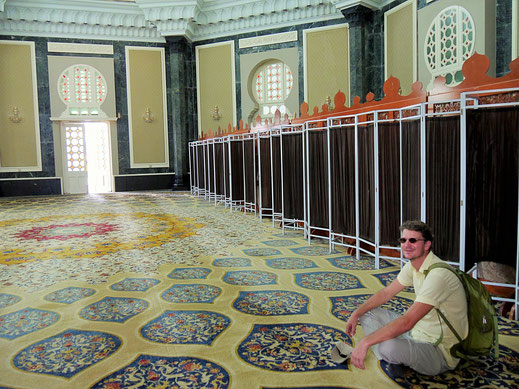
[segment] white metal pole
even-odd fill
[[[466,97],[465,93],[461,93],[461,97],[460,128],[460,224],[459,259],[460,269],[464,272],[466,267],[465,258],[466,218]]]
[[[378,111],[374,111],[373,142],[373,154],[374,176],[375,194],[374,192],[375,210],[375,218],[374,222],[375,236],[374,238],[375,242],[375,268],[379,270],[380,264],[379,265],[380,257],[380,222],[379,207],[380,197],[379,190],[380,192],[379,171],[379,161],[378,134]]]

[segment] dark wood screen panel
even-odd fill
[[[282,197],[281,174],[281,145],[279,136],[274,136],[276,137],[272,137],[272,150],[271,148],[272,156],[273,179],[272,181],[273,185],[273,189],[274,213],[282,213]]]
[[[225,192],[225,196],[226,198],[230,198],[230,172],[229,155],[230,145],[229,147],[229,142],[225,142],[227,143],[224,143],[224,163],[225,171],[224,176]]]
[[[224,195],[225,193],[224,187],[225,183],[225,174],[224,165],[225,167],[224,158],[224,147],[223,143],[215,143],[214,148],[215,159],[216,175],[216,188],[215,193],[218,195]]]
[[[466,198],[467,202],[466,213],[466,269],[470,269],[478,261],[492,261],[516,267],[517,218],[518,158],[519,107],[508,108],[467,110],[467,189]]]
[[[214,153],[214,144],[209,144],[208,146],[207,144],[208,158],[207,164],[208,172],[207,176],[208,182],[208,188],[211,193],[215,193],[215,186],[214,177],[215,179],[214,161],[213,157]]]
[[[284,217],[292,219],[303,220],[304,216],[303,161],[303,133],[291,134],[282,135],[282,147],[283,161],[282,165],[283,171],[283,185]]]
[[[197,148],[197,162],[198,178],[198,182],[199,188],[204,189],[206,189],[206,176],[204,164],[205,157],[204,156],[205,150],[205,146],[203,145],[198,145]]]
[[[374,169],[374,155],[373,151],[374,139],[374,125],[358,126],[358,150],[359,172],[359,236],[369,241],[374,242],[375,236],[375,192]]]
[[[421,220],[421,163],[420,146],[421,142],[420,127],[420,120],[414,120],[412,121],[402,121],[402,138],[401,142],[402,146],[402,217],[403,221],[412,220]]]
[[[268,138],[259,138],[260,150],[259,154],[260,158],[260,167],[261,183],[260,181],[261,189],[261,200],[263,208],[272,208],[271,167],[271,162],[270,139]]]
[[[355,236],[356,232],[355,195],[355,131],[354,127],[346,127],[342,128],[330,128],[331,185],[332,196],[332,230],[337,233],[353,236]]]
[[[255,151],[254,153],[255,141],[253,140],[245,140],[243,143],[244,160],[245,180],[245,201],[251,203],[255,202],[255,187],[256,183],[255,168]]]
[[[327,131],[308,131],[308,147],[309,153],[308,157],[309,169],[308,186],[309,184],[309,199],[310,221],[311,226],[324,228],[328,228],[329,224],[329,199],[328,176],[328,160]]]
[[[231,173],[232,201],[239,201],[244,199],[244,175],[243,152],[243,147],[241,139],[240,141],[231,141]]]
[[[426,219],[435,234],[435,239],[433,245],[433,250],[441,259],[459,262],[459,240],[460,218],[459,206],[460,198],[460,116],[450,116],[448,117],[430,117],[426,119]]]

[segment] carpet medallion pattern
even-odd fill
[[[105,359],[118,350],[121,344],[121,340],[117,337],[107,333],[95,331],[85,331],[70,329],[55,336],[45,339],[30,346],[19,352],[13,359],[13,363],[16,368],[29,372],[42,374],[46,374],[68,378],[73,376],[85,369]]]
[[[0,316],[0,338],[13,339],[29,334],[35,331],[43,329],[57,322],[59,318],[59,314],[51,311],[31,308],[26,308],[21,310],[13,312]]]
[[[334,297],[330,297],[332,305],[332,314],[340,320],[347,321],[352,312],[360,305],[369,299],[373,295],[369,294],[357,294],[359,295],[354,295]],[[397,296],[388,302],[382,305],[383,308],[392,310],[403,315],[412,304],[413,300],[401,296]]]
[[[67,304],[71,304],[77,301],[90,296],[94,294],[95,290],[91,288],[69,287],[50,293],[44,297],[45,301],[54,302]]]
[[[229,271],[231,272],[226,272],[223,278],[223,281],[229,284],[236,285],[252,286],[255,285],[263,285],[276,284],[277,277],[275,273],[268,272],[264,271]]]
[[[308,313],[309,298],[302,294],[290,291],[274,290],[272,291],[260,291],[240,292],[240,296],[236,300],[233,305],[234,308],[241,312],[254,315],[265,316],[303,314]]]
[[[290,250],[296,254],[300,255],[315,256],[326,256],[332,254],[337,254],[341,252],[336,249],[332,249],[331,253],[328,247],[318,246],[305,246],[307,247],[294,248],[290,248]]]
[[[375,270],[375,262],[373,257],[364,256],[360,256],[358,260],[353,256],[342,256],[340,257],[332,258],[328,258],[328,260],[335,267],[347,270]],[[379,266],[382,270],[384,268],[394,267],[395,265],[384,259],[380,259]]]
[[[276,269],[281,269],[290,270],[310,268],[315,268],[318,266],[312,260],[304,258],[292,257],[285,257],[281,258],[266,259],[267,266]]]
[[[171,272],[168,277],[172,279],[204,279],[208,276],[211,271],[210,269],[193,267],[194,268],[178,268]]]
[[[285,247],[292,246],[300,244],[299,243],[295,241],[286,239],[281,239],[277,240],[274,240],[262,241],[262,243],[268,246],[275,247]]]
[[[178,357],[143,355],[139,355],[137,359],[130,364],[108,376],[93,385],[92,389],[147,388],[210,389],[225,389],[229,387],[230,383],[229,373],[221,366],[213,362],[204,359],[189,357]]]
[[[385,272],[386,273],[373,274],[373,277],[377,278],[383,286],[386,286],[390,284],[397,276],[399,272],[398,269],[397,271]],[[414,288],[412,287],[406,287],[402,290],[405,291],[403,292],[414,293]]]
[[[365,288],[356,276],[347,273],[331,272],[312,272],[310,273],[301,273],[295,274],[296,284],[306,289],[334,291],[361,288]]]
[[[173,344],[200,344],[211,345],[214,341],[230,324],[230,319],[226,316],[215,312],[203,311],[165,311],[162,315],[148,323],[140,330],[141,335],[145,338],[153,342]]]
[[[21,301],[21,297],[15,295],[3,293],[0,293],[0,308],[4,308],[15,304]]]
[[[174,285],[161,294],[161,298],[172,303],[213,303],[216,298],[221,294],[221,288],[209,285],[197,284],[181,284],[179,285]]]
[[[247,258],[244,258],[236,257],[234,258],[219,258],[214,260],[213,262],[213,266],[220,267],[250,267],[251,265],[251,260]]]
[[[145,310],[149,304],[147,301],[141,299],[122,297],[106,297],[95,303],[89,305],[80,311],[80,317],[86,320],[95,321],[117,322],[122,323]]]
[[[251,249],[244,249],[243,251],[246,255],[258,257],[259,256],[271,256],[278,255],[281,253],[278,249],[270,248],[253,248]]]
[[[351,340],[342,332],[330,327],[316,324],[304,323],[264,325],[256,324],[247,338],[238,346],[238,355],[246,362],[263,369],[284,372],[301,372],[330,369],[349,369],[348,365],[344,364],[339,365],[330,360],[329,354],[334,343],[339,340],[344,340],[351,345]]]
[[[117,291],[136,291],[143,292],[154,286],[160,282],[159,280],[151,278],[127,278],[119,282],[110,286],[110,289]]]

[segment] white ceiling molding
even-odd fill
[[[340,10],[347,9],[356,6],[363,6],[370,9],[375,10],[381,10],[385,6],[394,0],[337,0],[333,1],[334,5]]]
[[[183,36],[192,41],[196,41],[306,23],[343,17],[337,3],[351,3],[347,1],[306,0],[141,0],[0,0],[0,30],[2,35],[16,35],[121,40],[164,41],[167,36]],[[364,0],[372,3],[378,0]]]

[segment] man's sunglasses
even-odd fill
[[[401,244],[405,244],[408,241],[412,244],[416,243],[418,241],[425,241],[425,239],[421,239],[411,238],[407,239],[405,238],[401,238],[398,240]]]

